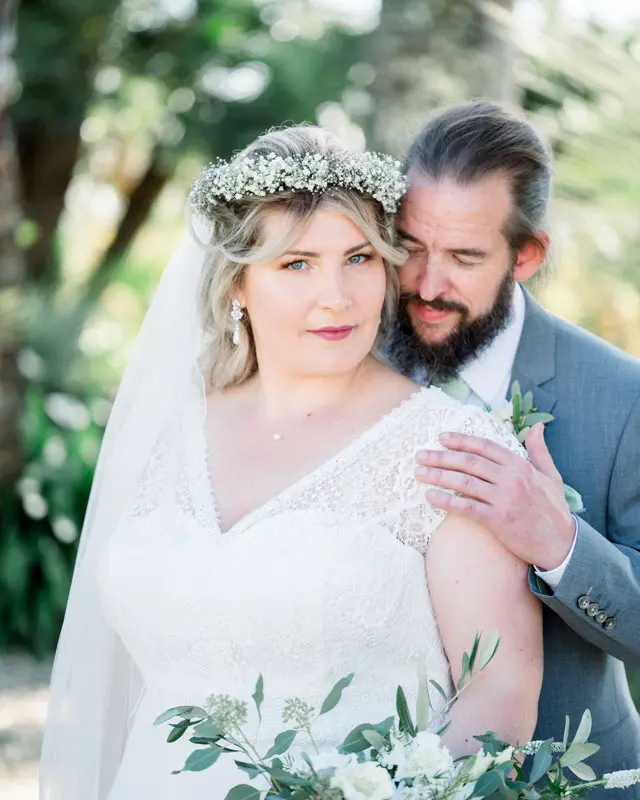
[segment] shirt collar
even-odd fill
[[[459,376],[465,380],[473,392],[487,405],[492,406],[501,388],[507,387],[512,370],[524,323],[526,306],[524,292],[517,282],[513,294],[510,318],[506,326],[496,337],[487,348],[460,370]]]

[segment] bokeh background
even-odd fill
[[[205,0],[0,0],[0,795],[7,800],[36,796],[35,772],[50,660],[62,619],[74,557],[101,437],[121,370],[160,273],[179,235],[188,184],[206,162],[241,148],[267,128],[288,122],[315,121],[336,131],[351,143],[401,154],[432,108],[477,95],[522,107],[555,151],[557,172],[550,225],[554,243],[551,278],[536,291],[549,308],[640,357],[640,0]],[[630,671],[631,685],[640,703],[640,679]]]

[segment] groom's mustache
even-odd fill
[[[419,306],[428,308],[437,311],[446,311],[459,312],[465,319],[468,315],[468,309],[462,304],[447,300],[441,297],[437,297],[429,301],[425,301],[418,293],[410,292],[405,292],[400,294],[400,304],[405,306],[410,303]]]

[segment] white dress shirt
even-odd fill
[[[469,386],[472,392],[467,403],[498,410],[506,405],[515,358],[523,328],[526,308],[524,294],[519,284],[516,284],[512,302],[512,310],[508,324],[496,337],[491,344],[474,359],[461,369],[459,375]],[[576,535],[568,556],[562,564],[550,571],[543,571],[535,568],[536,573],[553,591],[558,586],[575,547]]]

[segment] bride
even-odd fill
[[[472,736],[491,728],[508,741],[527,741],[534,730],[542,670],[541,611],[526,586],[526,568],[483,529],[430,506],[414,476],[414,452],[437,446],[441,431],[462,430],[520,449],[514,438],[485,412],[461,405],[435,388],[421,388],[392,370],[377,353],[392,320],[397,297],[396,267],[404,255],[393,243],[393,214],[404,189],[397,163],[386,157],[350,151],[323,129],[304,126],[267,133],[231,161],[207,167],[192,189],[191,206],[207,226],[207,244],[200,247],[193,228],[170,262],[144,324],[114,407],[101,453],[54,670],[41,767],[41,797],[45,800],[220,800],[247,777],[223,758],[208,771],[175,775],[193,746],[186,740],[166,745],[167,728],[152,726],[157,714],[180,703],[202,704],[210,693],[222,693],[249,700],[259,673],[263,673],[266,698],[257,749],[267,749],[280,729],[283,698],[295,695],[317,705],[340,676],[356,673],[338,708],[318,720],[318,746],[337,745],[355,723],[382,720],[392,712],[398,684],[415,700],[417,664],[449,691],[477,631],[500,630],[501,645],[496,658],[456,703],[445,739],[454,756],[479,749]]]

